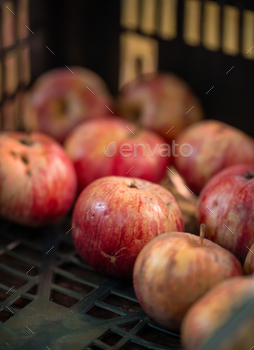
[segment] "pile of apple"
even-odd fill
[[[183,344],[188,349],[196,349],[208,340],[254,292],[254,276],[241,276],[254,274],[254,140],[241,131],[216,120],[202,121],[203,115],[200,103],[185,83],[174,75],[165,73],[143,75],[122,89],[115,103],[102,79],[93,72],[79,67],[72,67],[71,72],[65,68],[59,68],[40,77],[33,87],[26,108],[25,124],[29,132],[0,132],[0,215],[5,219],[28,226],[38,227],[58,221],[74,206],[72,217],[72,233],[75,246],[80,256],[98,272],[121,278],[133,278],[136,295],[147,314],[157,322],[173,331],[181,331]],[[169,166],[173,166],[186,182],[187,188],[198,196],[197,207],[197,221],[200,226],[200,236],[185,232],[181,209],[172,193],[159,184],[165,175]],[[181,155],[169,156],[167,152],[172,141],[178,145],[189,144],[194,152],[188,157]],[[254,339],[246,341],[244,346]]]

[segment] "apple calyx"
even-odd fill
[[[57,112],[60,112],[56,115],[59,117],[61,117],[65,115],[68,110],[68,101],[64,98],[59,98],[56,102],[56,108]]]
[[[127,187],[132,188],[138,189],[138,187],[134,184],[133,183],[129,186]]]
[[[248,180],[252,179],[253,177],[254,179],[254,171],[249,171],[245,174],[243,174],[243,178],[244,177]]]
[[[200,233],[199,235],[201,239],[201,245],[203,245],[203,241],[205,237],[206,226],[203,222],[200,226]]]

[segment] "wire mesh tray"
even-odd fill
[[[131,281],[110,278],[95,272],[80,259],[72,243],[70,232],[66,233],[70,228],[70,217],[58,226],[45,228],[40,230],[31,230],[1,221],[0,246],[0,349],[42,349],[59,350],[70,349],[74,350],[91,349],[170,349],[181,348],[179,335],[165,330],[154,323],[143,311],[135,296]]]

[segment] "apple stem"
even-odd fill
[[[203,244],[203,241],[205,237],[206,226],[203,222],[200,226],[200,235],[199,235],[201,239],[201,244]]]

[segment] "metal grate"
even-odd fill
[[[0,239],[1,246],[0,253],[0,349],[70,349],[130,349],[134,350],[149,349],[170,349],[181,348],[179,335],[165,330],[153,322],[144,312],[136,299],[131,282],[125,280],[109,278],[95,272],[80,259],[72,243],[70,229],[70,217],[59,226],[50,227],[39,230],[33,230],[24,228],[4,222],[0,223],[1,230]]]

